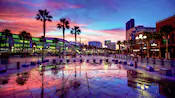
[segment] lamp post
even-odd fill
[[[141,51],[140,49],[141,59],[142,57],[142,49],[143,51],[142,45],[142,41],[148,37],[142,34],[138,34],[140,35],[136,37],[136,40],[140,40],[141,42],[141,47],[140,45]]]

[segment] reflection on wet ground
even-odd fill
[[[175,86],[173,85],[173,81],[163,80],[159,79],[155,80],[151,78],[151,76],[131,70],[126,70],[122,65],[116,64],[106,63],[98,64],[88,63],[82,62],[84,63],[75,63],[62,65],[33,68],[32,70],[25,72],[17,72],[11,75],[0,77],[0,98],[13,98],[11,97],[22,98],[51,98],[63,97],[70,98],[79,98],[77,97],[86,98],[123,98],[130,97],[128,98],[145,97],[159,97],[161,98],[174,96],[175,92]]]

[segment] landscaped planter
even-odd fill
[[[159,72],[160,74],[168,76],[172,76],[172,70],[164,68],[160,68]]]

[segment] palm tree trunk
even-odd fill
[[[166,38],[166,59],[169,59],[169,55],[168,48],[168,38]]]
[[[64,54],[65,48],[64,50],[65,46],[65,28],[63,26],[63,57],[64,59]]]
[[[75,44],[77,41],[77,35],[75,31]]]
[[[120,43],[119,45],[119,55],[120,53]]]
[[[159,58],[161,58],[161,52],[160,41],[158,41],[159,43],[158,42],[159,46]]]
[[[43,29],[44,37],[43,42],[42,55],[42,62],[44,59],[44,52],[45,46],[44,48],[45,40],[45,25],[46,21],[44,19],[43,24]]]
[[[44,39],[45,37],[45,25],[46,21],[44,19],[43,23],[43,27]]]

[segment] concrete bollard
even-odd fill
[[[76,59],[74,59],[73,62],[76,62]]]
[[[154,68],[150,66],[147,66],[146,69],[151,72],[154,72]]]
[[[104,60],[100,59],[100,63],[102,63],[102,61]]]
[[[59,63],[62,63],[63,61],[64,60],[59,60]]]
[[[119,64],[122,64],[122,61],[119,61]]]
[[[134,66],[134,64],[132,63],[130,63],[130,66]]]
[[[84,60],[80,59],[80,63],[84,62],[82,61]]]
[[[37,63],[39,65],[42,63],[38,60]]]
[[[31,62],[30,64],[31,66],[35,66],[37,64],[35,62]]]
[[[96,63],[96,61],[97,60],[93,59],[93,62]]]
[[[123,64],[126,65],[127,65],[127,61],[124,61]]]
[[[20,67],[20,62],[17,62],[17,68],[19,71]]]
[[[54,63],[52,64],[56,64],[56,60],[54,58],[52,62]]]
[[[29,65],[27,64],[23,64],[22,67],[29,67]]]
[[[49,62],[49,59],[46,59],[45,62]]]
[[[71,61],[68,59],[65,61],[68,63]]]
[[[118,60],[115,60],[115,64],[118,64]]]

